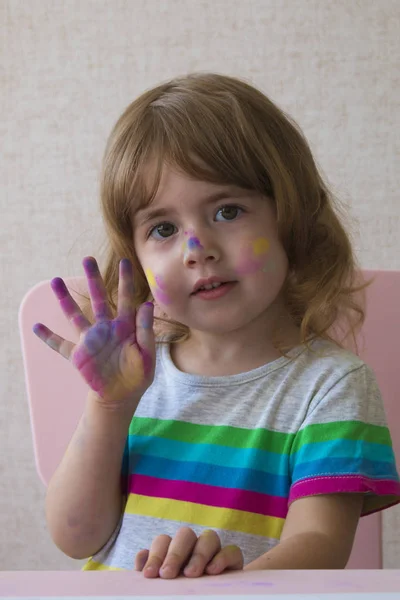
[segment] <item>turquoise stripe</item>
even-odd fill
[[[211,444],[193,444],[169,439],[148,436],[130,435],[129,440],[131,452],[139,454],[144,454],[177,461],[199,462],[223,467],[230,466],[241,468],[250,468],[263,472],[283,476],[287,475],[288,465],[288,456],[252,448],[235,448]]]
[[[329,441],[311,443],[302,445],[298,451],[290,456],[292,463],[300,464],[304,462],[316,461],[328,458],[344,458],[349,457],[381,462],[394,462],[394,457],[392,448],[386,445],[375,443],[367,442],[363,440],[337,439]]]

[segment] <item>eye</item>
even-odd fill
[[[235,205],[229,205],[221,207],[217,212],[217,213],[216,217],[219,213],[222,217],[222,219],[215,219],[218,220],[235,220],[243,211],[244,210]]]
[[[176,230],[175,226],[171,223],[167,222],[163,222],[151,228],[149,232],[147,237],[152,237],[156,239],[165,239],[169,237],[174,234]]]

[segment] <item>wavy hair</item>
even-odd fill
[[[134,251],[133,213],[153,200],[158,188],[163,165],[168,164],[197,179],[255,190],[272,199],[276,210],[278,233],[288,258],[289,268],[283,290],[286,306],[294,322],[300,328],[301,340],[305,344],[317,337],[328,339],[343,347],[349,338],[356,343],[355,336],[365,317],[363,292],[368,283],[364,282],[357,266],[349,235],[345,228],[345,214],[338,200],[328,188],[317,167],[306,139],[297,124],[265,95],[244,81],[228,76],[198,73],[174,79],[145,92],[127,107],[113,128],[107,143],[103,161],[101,183],[101,205],[108,241],[106,261],[103,277],[111,307],[115,313],[118,282],[118,264],[122,257],[130,258],[134,268],[137,306],[147,300],[150,294],[148,283]],[[167,324],[176,341],[187,339],[189,332],[187,326],[162,318],[159,323]],[[150,163],[152,167],[152,186],[147,182]]]

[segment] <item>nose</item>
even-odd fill
[[[183,244],[183,261],[185,266],[192,267],[199,264],[203,264],[207,262],[219,260],[219,252],[215,247],[211,247],[208,243],[205,247],[198,237],[193,234],[190,234]]]

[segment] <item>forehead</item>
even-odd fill
[[[245,190],[233,184],[229,184],[219,183],[197,178],[186,173],[178,168],[172,167],[164,164],[158,174],[154,167],[149,167],[144,174],[143,182],[146,193],[147,200],[141,202],[136,211],[135,220],[142,220],[148,214],[152,212],[156,209],[166,208],[171,209],[178,209],[180,205],[184,204],[185,206],[204,202],[215,202],[221,199],[238,197],[255,193],[249,190]]]
[[[228,190],[234,191],[235,186],[215,183],[193,177],[184,172],[172,167],[163,167],[157,191],[154,197],[154,204],[161,204],[170,200],[186,199],[196,197],[200,198],[205,197],[209,194],[219,191]]]

